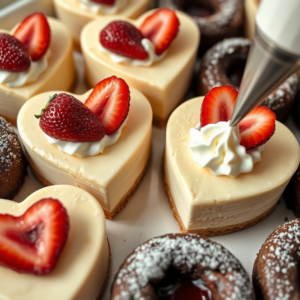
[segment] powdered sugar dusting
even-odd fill
[[[257,272],[257,278],[260,286],[264,288],[264,292],[268,295],[268,299],[280,300],[299,299],[300,297],[298,286],[299,285],[298,278],[298,263],[300,259],[300,220],[296,219],[285,224],[277,228],[269,237],[264,244],[259,254],[259,258]]]
[[[13,165],[16,164],[20,164],[21,158],[21,150],[19,142],[15,133],[12,127],[4,118],[0,116],[0,171],[8,172]]]
[[[180,269],[182,274],[192,274],[207,281],[213,281],[216,286],[221,297],[225,299],[252,299],[252,293],[251,284],[248,276],[238,260],[227,250],[222,246],[214,242],[202,238],[196,234],[178,234],[174,235],[167,235],[154,238],[136,248],[134,252],[129,256],[119,271],[115,280],[114,289],[118,289],[118,293],[112,299],[116,300],[135,299],[150,299],[150,295],[145,292],[151,290],[150,282],[158,282],[164,278],[169,268],[172,267]],[[228,288],[232,291],[228,295]],[[222,277],[222,282],[219,278]]]

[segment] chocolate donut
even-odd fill
[[[297,169],[286,188],[283,194],[283,196],[287,204],[287,208],[292,209],[294,213],[297,218],[300,218],[300,164],[298,168],[299,169]]]
[[[175,10],[180,10],[190,15],[200,28],[201,35],[200,44],[200,48],[201,52],[208,49],[225,38],[238,36],[243,22],[243,6],[240,0],[173,0],[159,0],[159,7],[169,7]]]
[[[250,40],[242,38],[232,38],[230,39],[226,39],[212,47],[205,55],[203,58],[203,62],[200,71],[200,76],[196,94],[202,96],[207,94],[211,88],[222,85],[230,85],[237,89],[238,89],[241,82],[251,44]],[[297,92],[299,82],[296,72],[287,79],[263,101],[260,105],[264,105],[268,107],[276,114],[277,120],[284,122],[287,118],[292,104]]]
[[[254,264],[252,280],[257,300],[271,300],[282,299],[293,300],[300,299],[299,271],[300,251],[300,219],[296,219],[278,227],[267,239],[260,249]]]
[[[22,186],[23,185],[26,171],[24,160],[21,151],[21,147],[18,140],[17,136],[12,127],[4,118],[0,116],[0,198],[7,199],[13,199],[19,191]]]
[[[112,288],[112,300],[118,300],[149,299],[205,299],[209,300],[232,299],[253,299],[253,293],[249,277],[240,263],[229,251],[219,244],[210,240],[201,238],[199,234],[169,234],[162,236],[153,238],[138,247],[128,256],[116,275],[114,281]],[[184,294],[184,298],[179,296]]]

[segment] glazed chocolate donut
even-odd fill
[[[233,299],[253,299],[253,293],[249,277],[240,263],[229,251],[219,244],[210,240],[201,238],[201,236],[196,234],[169,234],[162,236],[153,238],[138,247],[128,256],[116,275],[114,281],[112,288],[112,300],[155,299],[204,299],[208,300]]]
[[[295,300],[300,299],[299,270],[300,252],[300,219],[296,219],[280,226],[270,235],[262,246],[258,254],[254,264],[252,280],[257,300],[273,300],[280,299]]]
[[[200,71],[200,76],[196,94],[202,96],[207,94],[211,88],[222,85],[230,85],[237,89],[238,89],[241,82],[251,44],[250,40],[242,38],[233,38],[229,39],[226,39],[213,47],[205,54]],[[297,93],[298,85],[299,81],[296,72],[287,79],[260,104],[268,107],[276,114],[277,120],[284,122],[287,118],[293,101]]]
[[[0,116],[0,198],[7,199],[13,199],[19,191],[23,184],[26,171],[24,160],[21,151],[21,147],[18,140],[17,136],[12,127],[4,118]]]
[[[159,0],[159,7],[169,7],[176,10],[180,10],[190,15],[200,28],[201,37],[200,42],[200,49],[203,51],[208,49],[225,38],[238,36],[243,22],[243,6],[240,0],[167,0]]]
[[[292,209],[294,213],[294,215],[298,218],[300,218],[300,164],[298,168],[299,169],[297,169],[286,188],[283,194],[283,196],[287,204],[287,208]]]

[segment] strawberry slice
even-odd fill
[[[141,32],[134,26],[128,22],[122,21],[115,21],[108,24],[100,33],[100,42],[102,46],[110,51],[122,56],[127,57],[132,59],[136,59],[143,60],[148,58],[148,53],[144,48],[141,43],[142,39],[144,38]]]
[[[116,131],[122,124],[126,118],[129,112],[130,94],[129,87],[123,79],[113,76],[103,80],[96,85],[88,98],[85,102],[85,105],[94,112],[96,116],[104,126],[107,135],[108,135]]]
[[[18,40],[22,42],[32,60],[32,61],[36,61],[40,59],[46,52],[49,46],[51,37],[50,28],[46,17],[41,13],[35,13],[26,17],[20,24],[13,34]]]
[[[30,58],[27,53],[25,48],[21,42],[14,37],[8,34],[4,33],[0,33],[0,71],[20,72],[25,71],[30,67],[31,63]]]
[[[50,98],[46,106],[42,111],[40,115],[36,115],[36,118],[40,118],[40,128],[49,136],[63,141],[76,142],[92,142],[101,140],[105,134],[105,129],[93,112],[80,101],[71,95],[65,93],[61,93]]]
[[[92,0],[90,1],[98,4],[100,4],[109,6],[113,6],[115,4],[115,0]]]
[[[201,128],[209,124],[213,124],[217,123],[221,121],[229,121],[233,112],[234,107],[236,102],[238,93],[233,87],[229,86],[222,86],[218,87],[212,88],[209,92],[204,98],[202,105],[200,117],[201,123]]]
[[[37,275],[44,275],[50,273],[55,267],[66,242],[69,229],[69,218],[66,210],[58,200],[50,198],[46,198],[40,200],[34,204],[21,216],[17,217],[7,214],[0,214],[0,265],[10,268],[20,273],[31,273]]]
[[[259,146],[267,142],[275,132],[275,123],[276,117],[275,113],[271,111],[268,107],[264,106],[257,106],[249,113],[245,116],[239,124],[239,130],[241,139],[240,144],[244,146],[248,150]]]
[[[147,17],[139,28],[144,37],[149,39],[154,45],[156,54],[159,55],[167,49],[170,45],[172,41],[176,36],[178,32],[179,28],[179,21],[174,11],[168,8],[162,8],[155,11],[154,13]]]

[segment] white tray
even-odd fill
[[[150,238],[168,233],[175,233],[180,232],[178,225],[173,216],[164,189],[164,185],[162,175],[162,158],[165,141],[165,129],[159,129],[153,126],[152,143],[152,154],[150,166],[147,171],[134,195],[124,209],[120,213],[116,215],[113,221],[106,220],[107,232],[112,252],[112,261],[111,272],[109,282],[103,299],[107,300],[110,299],[110,290],[113,279],[119,267],[129,253],[139,245]],[[284,222],[295,218],[292,212],[286,209],[284,201],[281,199],[273,212],[263,220],[251,227],[238,232],[221,236],[210,238],[220,243],[232,252],[240,261],[251,277],[254,259],[264,241],[273,230]],[[15,199],[17,201],[21,201],[36,190],[44,186],[33,176],[29,169],[29,173],[22,189]],[[87,90],[84,80],[84,67],[82,57],[79,53],[75,52],[74,55],[78,77],[78,83],[74,93],[81,94]],[[286,124],[295,134],[298,140],[300,139],[300,132],[293,123],[291,119]]]

